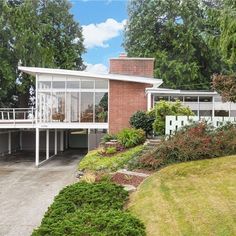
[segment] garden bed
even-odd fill
[[[134,175],[130,175],[122,173],[117,173],[119,172],[115,173],[111,178],[111,181],[117,184],[122,185],[131,185],[135,187],[138,187],[141,183],[146,177],[138,176]]]
[[[79,164],[78,169],[84,171],[102,171],[106,172],[115,171],[119,169],[124,167],[131,159],[140,153],[143,149],[143,145],[142,145],[127,149],[124,151],[115,153],[115,154],[109,156],[105,156],[101,155],[100,150],[95,150],[88,153],[82,160]]]

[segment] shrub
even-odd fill
[[[142,129],[126,128],[119,132],[117,135],[118,140],[124,147],[129,148],[136,146],[145,142],[145,134],[143,130]]]
[[[156,104],[152,113],[153,114],[155,113],[156,118],[153,124],[153,128],[155,132],[159,135],[164,135],[165,133],[165,117],[169,115],[179,116],[180,115],[193,116],[194,114],[191,110],[190,108],[186,107],[183,106],[180,101],[172,102],[162,101],[157,104]]]
[[[113,210],[104,211],[100,210],[96,211],[88,210],[78,210],[74,213],[68,214],[62,220],[50,225],[42,225],[38,230],[34,231],[33,236],[42,236],[46,235],[50,236],[65,235],[72,236],[85,235],[96,236],[100,235],[109,236],[117,235],[136,236],[140,236],[145,235],[144,225],[137,219],[130,214],[121,211]]]
[[[217,157],[224,155],[230,155],[236,153],[236,127],[231,125],[231,128],[224,127],[224,128],[214,130],[213,128],[205,123],[200,123],[188,126],[177,132],[166,140],[164,140],[157,146],[151,151],[143,155],[139,158],[138,165],[145,168],[154,169],[160,168],[162,166],[170,163],[197,160],[208,158],[212,158]]]
[[[90,151],[82,160],[79,164],[78,168],[79,170],[83,170],[90,171],[88,170],[95,171],[114,171],[120,168],[122,168],[132,159],[142,151],[143,147],[142,145],[127,150],[122,152],[118,152],[111,156],[104,156],[100,154],[100,150],[98,150]]]
[[[49,235],[53,236],[66,235],[70,236],[85,235],[130,235],[145,235],[144,226],[141,222],[130,214],[122,210],[128,197],[128,192],[123,189],[123,187],[107,182],[103,182],[91,184],[83,182],[80,182],[69,186],[60,191],[60,193],[55,198],[54,203],[50,206],[43,219],[40,227],[34,231],[32,235],[37,236]]]
[[[107,147],[105,151],[107,155],[108,154],[113,154],[117,152],[116,147]]]
[[[94,184],[84,182],[80,182],[75,184],[65,187],[55,198],[53,203],[48,209],[42,221],[43,224],[49,224],[54,223],[63,218],[65,214],[70,213],[74,213],[78,209],[87,208],[108,210],[109,209],[122,210],[123,206],[125,202],[128,198],[128,193],[121,186],[115,185],[109,182],[105,182],[93,183]]]
[[[117,139],[116,135],[112,134],[107,134],[109,133],[105,134],[102,138],[102,143],[108,142],[112,140],[116,140]]]
[[[153,129],[153,123],[155,119],[155,117],[154,117],[148,113],[147,113],[143,111],[138,111],[132,115],[130,119],[130,124],[133,128],[140,129],[144,130],[146,134],[147,135],[151,133]]]

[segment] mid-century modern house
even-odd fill
[[[81,71],[28,67],[18,67],[23,73],[27,73],[35,77],[36,89],[36,102],[35,107],[29,108],[0,108],[0,153],[5,154],[10,154],[14,151],[21,150],[35,150],[35,163],[37,167],[46,160],[50,159],[50,154],[57,155],[58,151],[63,151],[68,148],[86,148],[90,150],[97,147],[101,138],[106,132],[115,133],[124,128],[129,126],[129,119],[132,114],[139,110],[150,110],[155,104],[162,100],[174,101],[179,100],[185,105],[190,107],[197,116],[236,116],[236,105],[231,103],[223,103],[220,96],[216,92],[204,91],[184,91],[159,88],[163,80],[153,78],[154,58],[130,58],[122,55],[118,58],[110,59],[110,69],[108,74],[97,74]],[[40,151],[46,151],[45,159],[41,163]]]

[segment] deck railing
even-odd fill
[[[35,108],[0,108],[0,122],[3,123],[34,123],[35,121]]]

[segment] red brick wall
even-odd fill
[[[153,77],[154,59],[152,58],[131,58],[119,57],[121,58],[110,59],[110,73],[113,74],[117,74],[130,75],[148,77]]]
[[[124,128],[129,127],[129,119],[136,111],[140,110],[147,111],[147,98],[145,94],[145,88],[152,86],[148,84],[137,83],[133,82],[115,81],[110,80],[109,91],[109,133],[116,133]]]

